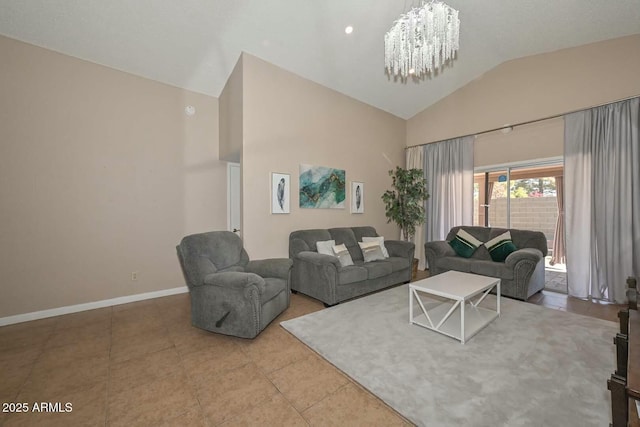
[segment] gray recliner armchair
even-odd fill
[[[240,238],[234,233],[227,231],[216,231],[185,236],[176,248],[180,263],[191,298],[192,325],[213,332],[245,338],[255,338],[275,317],[288,308],[290,301],[290,272],[293,262],[289,259],[271,259],[250,261]]]

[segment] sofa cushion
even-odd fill
[[[460,229],[449,243],[452,248],[453,248],[457,255],[466,258],[470,258],[479,246],[481,246],[483,242],[480,241],[464,230]]]
[[[491,233],[492,228],[488,227],[474,226],[454,226],[450,231],[447,236],[445,240],[450,241],[452,240],[460,229],[462,229],[470,234],[475,238],[482,242],[488,241],[491,237],[490,233]]]
[[[376,240],[371,242],[360,242],[358,243],[363,254],[364,260],[366,262],[370,262],[378,260],[383,260],[385,258],[380,245]]]
[[[375,261],[373,262],[365,262],[363,266],[367,269],[368,273],[368,279],[373,279],[386,276],[392,273],[393,269],[392,264],[388,262],[384,261]]]
[[[389,254],[384,244],[384,237],[382,236],[372,237],[368,237],[364,236],[361,241],[365,243],[374,241],[376,242],[380,245],[382,252],[385,258],[389,258]]]
[[[532,248],[540,250],[544,258],[548,253],[548,243],[546,237],[543,232],[537,231],[525,230],[511,229],[510,231],[513,243],[518,249],[527,248]]]
[[[338,275],[338,284],[343,285],[356,282],[363,281],[367,279],[368,273],[367,269],[362,266],[352,265],[353,266],[344,267],[339,270]]]
[[[378,236],[378,235],[374,227],[368,226],[361,226],[359,227],[352,227],[355,236],[357,241],[364,241],[362,237],[374,237]]]
[[[354,264],[349,252],[344,244],[343,244],[333,246],[332,250],[334,255],[338,258],[342,267],[350,266]]]
[[[493,262],[495,261],[474,260],[471,264],[469,272],[485,276],[494,277],[502,279],[509,280],[513,279],[513,269],[508,267],[503,263]]]
[[[398,257],[390,257],[385,259],[385,262],[391,263],[392,267],[392,272],[400,271],[411,267],[411,262],[408,258]]]
[[[504,262],[508,255],[517,250],[511,239],[511,235],[509,231],[507,231],[488,241],[484,244],[488,250],[491,257],[493,261],[498,262]]]
[[[309,230],[299,230],[291,233],[289,239],[289,256],[292,260],[300,251],[317,251],[316,244],[317,241],[325,241],[333,239],[327,229],[311,229]]]
[[[436,260],[436,266],[443,271],[452,270],[463,272],[470,272],[472,264],[479,261],[466,258],[455,256],[446,256],[440,258]]]
[[[460,229],[462,229],[470,234],[475,238],[481,242],[485,242],[491,239],[491,232],[492,228],[487,227],[473,226],[456,226],[451,229],[447,236],[446,240],[451,241],[455,236]],[[484,245],[480,245],[477,249],[473,254],[471,258],[476,259],[490,260],[491,259],[487,250]]]
[[[321,254],[335,256],[335,255],[333,251],[333,246],[335,246],[335,240],[328,240],[324,241],[318,241],[316,242],[316,246],[317,252]]]
[[[331,238],[335,240],[337,244],[345,244],[345,245],[349,251],[353,261],[362,260],[364,259],[353,230],[350,228],[344,227],[342,228],[333,228],[328,230],[331,236]]]

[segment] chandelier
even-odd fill
[[[459,30],[460,22],[458,16],[458,11],[440,1],[423,1],[419,7],[415,7],[399,18],[385,36],[385,67],[388,74],[401,77],[404,81],[410,74],[419,78],[438,69],[448,61],[454,58],[459,46]]]

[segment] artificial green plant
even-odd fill
[[[393,221],[400,227],[401,235],[404,240],[411,241],[415,235],[416,227],[426,222],[424,202],[430,197],[426,190],[426,181],[422,169],[405,169],[400,167],[396,167],[395,171],[390,169],[389,174],[392,178],[392,190],[388,190],[382,195],[382,199],[385,204],[387,223]]]

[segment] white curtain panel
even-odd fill
[[[411,147],[406,150],[406,169],[420,169],[424,171],[424,149],[421,145],[416,147]],[[419,259],[418,267],[421,271],[425,269],[424,238],[424,225],[421,225],[416,228],[414,239],[415,247],[415,258]]]
[[[473,145],[474,137],[470,136],[424,145],[424,160],[425,176],[427,180],[427,190],[430,196],[426,204],[426,210],[425,241],[444,240],[451,228],[458,225],[472,225],[473,219]]]
[[[626,277],[640,274],[640,142],[639,137],[640,115],[640,97],[571,114],[565,116],[565,210],[567,278],[569,295],[581,298],[602,299],[618,303],[626,302]]]

